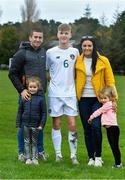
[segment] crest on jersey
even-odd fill
[[[71,54],[70,57],[73,61],[75,59],[75,55],[73,54]]]
[[[50,108],[48,111],[49,115],[52,111]]]
[[[60,57],[61,56],[56,56],[56,59],[59,59]]]

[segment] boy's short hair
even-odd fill
[[[38,32],[43,33],[43,30],[41,28],[37,27],[33,28],[30,30],[29,36],[31,36],[31,38],[34,32]]]
[[[58,27],[58,31],[71,31],[71,26],[68,24],[60,24]]]

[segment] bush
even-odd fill
[[[0,67],[1,70],[8,70],[9,69],[9,65],[5,64],[1,64]]]

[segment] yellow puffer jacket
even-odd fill
[[[92,84],[95,91],[96,95],[98,99],[100,90],[106,86],[110,86],[115,88],[115,81],[111,66],[108,59],[105,57],[98,54],[99,56],[97,60],[96,69],[96,70],[91,79]],[[76,80],[76,94],[79,101],[82,95],[83,89],[85,85],[86,79],[86,71],[85,66],[83,62],[84,62],[84,56],[82,53],[77,59],[75,66]],[[116,90],[116,95],[118,99],[118,97],[117,92]]]

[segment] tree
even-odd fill
[[[99,52],[103,54],[108,57],[109,51],[109,45],[111,41],[112,29],[109,27],[103,25],[99,25],[101,26],[97,28],[95,33],[97,44],[97,45]]]
[[[19,35],[15,27],[12,26],[8,27],[10,26],[6,27],[1,30],[0,43],[0,50],[1,48],[0,55],[0,64],[8,64],[9,58],[13,56],[13,55],[17,49],[17,45],[19,41]]]
[[[21,11],[22,21],[25,22],[34,22],[38,20],[40,13],[41,12],[37,9],[36,0],[24,0],[24,5],[21,6]]]
[[[103,13],[101,17],[100,16],[100,21],[101,25],[106,26],[107,22],[107,19],[104,12]]]
[[[89,5],[90,4],[87,4],[85,9],[85,13],[83,14],[84,16],[85,17],[89,19],[91,16],[91,9]]]
[[[113,15],[113,23],[114,25],[120,16],[119,6],[118,5]]]
[[[112,40],[110,46],[110,55],[112,59],[112,65],[115,71],[121,71],[121,70],[125,72],[125,40],[124,42],[125,36],[125,11],[123,11],[118,17],[115,24],[112,27]]]
[[[2,14],[2,10],[0,6],[0,18]]]
[[[74,25],[75,33],[74,31],[73,39],[76,39],[77,42],[76,43],[80,41],[81,37],[85,35],[95,35],[95,33],[99,26],[99,22],[98,19],[89,18],[89,19],[85,17],[80,18],[79,20],[75,20]]]

